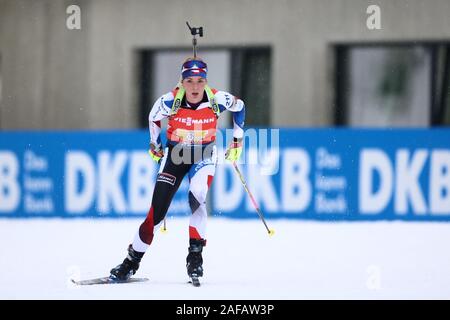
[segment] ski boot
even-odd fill
[[[195,287],[200,285],[198,278],[203,276],[203,269],[202,265],[203,263],[202,254],[202,250],[206,243],[206,241],[202,239],[201,240],[195,239],[190,239],[190,246],[188,250],[188,255],[186,259],[187,274],[191,279]]]
[[[131,243],[128,248],[128,254],[122,263],[114,268],[110,272],[110,278],[115,280],[124,281],[128,280],[132,276],[135,274],[139,267],[140,262],[145,252],[138,252],[133,249]]]

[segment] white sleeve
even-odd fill
[[[148,116],[150,137],[150,142],[156,144],[154,145],[159,145],[161,142],[160,138],[161,128],[161,120],[169,116],[171,111],[171,106],[174,99],[173,94],[170,92],[157,99],[152,108]]]
[[[227,110],[232,112],[233,118],[233,137],[236,138],[242,139],[244,135],[245,110],[245,103],[240,99],[227,92],[223,91],[218,91],[215,95],[218,104],[221,111]]]
[[[223,106],[223,107],[229,111],[233,112],[237,112],[241,111],[244,107],[244,104],[242,100],[227,92],[223,91],[217,91],[215,95],[218,104]]]
[[[155,101],[155,102],[149,114],[148,118],[149,122],[155,121],[159,121],[169,116],[171,111],[171,106],[173,102],[174,98],[172,93],[170,92],[168,93],[163,95]]]

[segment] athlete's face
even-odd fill
[[[193,103],[198,103],[202,100],[205,87],[207,83],[206,79],[198,76],[192,76],[194,77],[190,77],[183,79],[182,84],[186,92],[186,97],[188,102]]]

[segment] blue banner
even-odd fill
[[[13,217],[118,217],[145,216],[149,209],[156,175],[158,169],[147,153],[148,135],[145,131],[87,132],[0,133],[0,216]],[[186,192],[189,185],[184,180],[178,193],[172,201],[171,214],[189,213]]]
[[[284,218],[328,220],[395,220],[450,221],[450,129],[277,129],[266,130],[247,129],[243,157],[238,165],[256,201],[266,218]],[[122,217],[145,216],[150,206],[157,168],[147,153],[148,131],[28,132],[0,132],[0,217]],[[239,218],[259,218],[233,166],[223,161],[223,144],[219,142],[219,162],[210,193],[210,207],[212,215]],[[185,178],[171,205],[169,215],[190,215],[187,196],[188,182]]]

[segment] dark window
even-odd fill
[[[139,56],[140,60],[139,63],[140,67],[138,72],[140,81],[139,82],[139,97],[140,111],[138,115],[139,116],[138,123],[141,128],[148,128],[148,115],[150,110],[153,105],[154,101],[152,94],[152,84],[154,80],[153,75],[153,55],[151,51],[144,50]]]
[[[0,128],[2,128],[2,106],[1,108],[2,104],[2,57],[0,53]]]
[[[433,46],[433,53],[434,61],[433,65],[434,69],[434,90],[435,94],[434,96],[432,118],[431,120],[433,125],[450,125],[450,44],[442,44]]]
[[[236,49],[232,50],[232,65],[231,69],[232,89],[235,94],[241,97],[245,101],[247,113],[246,122],[246,126],[269,126],[271,117],[271,53],[270,48],[259,48],[255,49]]]
[[[407,43],[403,44],[369,45],[339,45],[335,47],[336,61],[336,97],[335,121],[337,125],[390,127],[405,126],[426,127],[432,125],[449,124],[449,56],[449,46],[445,44],[427,44]]]

